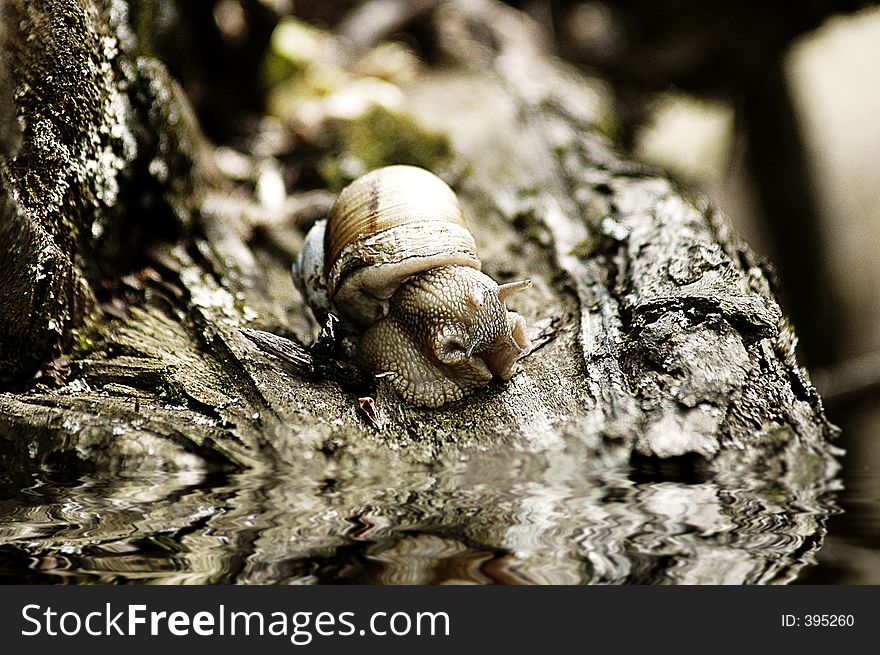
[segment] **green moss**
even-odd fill
[[[329,188],[338,190],[365,171],[392,164],[406,164],[420,166],[432,171],[449,160],[452,152],[448,137],[442,133],[431,131],[423,127],[408,114],[392,111],[376,105],[364,114],[350,121],[339,122],[332,127],[330,154],[321,163],[319,169]]]
[[[98,314],[92,313],[83,318],[83,322],[80,326],[69,331],[69,339],[66,351],[67,356],[72,360],[87,358],[100,349],[104,339],[104,335],[101,328],[102,324]]]
[[[282,60],[287,62],[296,67],[304,66],[316,59],[320,50],[321,32],[309,25],[293,17],[285,17],[278,23],[273,31],[270,42],[270,53]]]
[[[272,33],[264,64],[264,77],[269,85],[274,85],[291,78],[300,76],[314,60],[318,51],[319,33],[313,28],[295,19],[288,17],[281,20],[276,26]]]
[[[304,98],[326,95],[339,87],[340,79],[345,77],[343,70],[322,54],[331,49],[332,36],[292,18],[286,18],[280,21],[273,32],[263,66],[263,74],[267,87],[274,88],[272,94],[276,108],[282,108]]]
[[[73,358],[84,358],[94,351],[95,347],[95,341],[86,330],[72,329],[71,334],[73,340],[72,351]]]
[[[161,399],[167,404],[178,406],[188,406],[188,399],[185,393],[171,384],[166,382],[158,387],[158,394],[160,399]]]
[[[596,251],[599,245],[600,240],[592,237],[588,237],[579,242],[571,251],[572,255],[581,259],[589,259]]]
[[[329,189],[337,191],[366,171],[392,164],[407,164],[420,166],[432,170],[451,159],[451,146],[445,134],[426,129],[409,114],[376,104],[354,118],[323,117],[315,126],[313,109],[322,107],[321,100],[357,81],[356,77],[342,67],[333,55],[336,46],[333,35],[291,18],[280,21],[273,32],[264,67],[264,73],[269,91],[266,103],[271,114],[294,123],[303,123],[316,145],[327,153],[318,163],[318,171]]]

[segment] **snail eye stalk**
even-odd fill
[[[499,300],[503,303],[508,298],[515,293],[531,288],[532,284],[530,278],[518,281],[502,284],[498,286],[497,292]]]

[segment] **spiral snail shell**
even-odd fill
[[[507,296],[532,285],[528,280],[499,285],[482,272],[475,242],[455,194],[441,179],[422,168],[398,165],[377,169],[355,180],[341,192],[326,220],[320,221],[311,229],[293,267],[294,279],[320,322],[330,313],[335,313],[361,334],[356,356],[374,372],[388,373],[395,390],[409,403],[433,408],[457,400],[489,382],[494,375],[510,380],[516,363],[530,348],[523,317],[505,308]]]

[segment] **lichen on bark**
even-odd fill
[[[118,44],[101,10],[92,3],[73,2],[32,3],[12,1],[4,3],[2,11],[2,64],[16,122],[15,147],[11,148],[8,136],[0,161],[0,176],[5,199],[0,227],[8,256],[4,258],[0,292],[5,299],[0,336],[0,368],[6,380],[35,370],[71,341],[71,330],[82,324],[94,307],[94,297],[87,279],[97,268],[92,252],[115,208],[126,169],[138,152],[132,128],[131,107],[118,66]]]
[[[579,510],[557,487],[606,473],[609,487],[626,494],[625,470],[634,463],[668,464],[712,485],[681,489],[684,498],[716,498],[720,513],[746,515],[754,497],[770,499],[765,478],[794,496],[819,504],[836,471],[833,428],[794,352],[795,340],[761,265],[709,204],[618,151],[601,131],[610,122],[599,85],[548,54],[521,13],[493,2],[441,2],[424,9],[419,29],[429,29],[434,65],[410,53],[408,74],[388,77],[394,108],[376,102],[375,69],[357,67],[384,36],[360,34],[356,43],[327,33],[320,37],[344,57],[323,62],[338,88],[295,99],[289,114],[263,118],[239,151],[206,145],[184,97],[161,63],[134,47],[122,13],[88,0],[9,1],[3,18],[5,75],[15,94],[0,97],[17,111],[20,137],[4,125],[2,238],[12,244],[0,275],[0,292],[11,299],[0,334],[0,363],[5,375],[22,374],[50,360],[100,299],[93,345],[64,360],[60,386],[38,385],[26,393],[0,392],[0,424],[6,465],[39,466],[66,452],[79,464],[107,470],[143,469],[281,471],[286,481],[332,476],[345,488],[333,512],[452,526],[462,538],[559,559],[571,543],[557,539],[547,553],[534,551],[504,523],[523,509],[512,491],[540,480],[548,484],[523,501],[553,508],[544,516],[560,534],[576,534]],[[458,192],[471,222],[486,273],[501,281],[531,277],[535,287],[510,303],[527,318],[536,348],[510,382],[497,381],[466,399],[432,411],[408,406],[382,380],[309,346],[318,329],[290,279],[289,266],[307,228],[333,201],[329,188],[375,164],[364,152],[400,159],[400,148],[429,159]],[[588,511],[607,511],[621,522],[584,538],[577,551],[613,562],[614,545],[638,539],[638,528],[664,500],[662,490],[649,489],[639,510],[609,507],[599,492],[589,496]],[[312,502],[312,490],[280,485],[256,492],[247,477],[241,490],[244,506],[265,495],[278,505]],[[391,132],[418,126],[407,138],[365,150],[363,128],[374,116],[393,117]],[[270,331],[288,344],[286,361],[257,346],[243,329]],[[741,580],[770,580],[786,567],[755,564]],[[44,32],[54,58],[28,45],[23,27]],[[266,534],[263,554],[292,547],[284,535]],[[754,483],[746,494],[724,495],[745,478]],[[339,98],[354,99],[362,111],[340,111]],[[244,579],[263,582],[265,571],[255,564]],[[819,534],[821,518],[797,529]],[[420,498],[418,510],[407,508],[404,497]],[[492,471],[491,483],[474,482],[485,471]],[[491,508],[472,517],[468,506]]]

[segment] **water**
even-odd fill
[[[880,584],[880,475],[874,466],[861,463],[856,457],[848,456],[844,461],[843,477],[845,481],[845,487],[837,496],[837,503],[841,509],[828,521],[828,535],[818,555],[818,564],[806,570],[798,579],[798,583],[815,584]]]
[[[544,467],[523,460],[471,459],[451,469],[412,468],[351,475],[303,470],[233,473],[194,471],[178,473],[71,474],[60,467],[4,475],[0,484],[0,583],[374,583],[393,584],[774,583],[835,580],[856,540],[848,536],[824,538],[829,517],[833,525],[842,506],[871,505],[872,523],[862,526],[877,533],[880,502],[875,485],[856,483],[845,490],[805,488],[797,491],[760,478],[721,480],[687,471],[677,473],[636,466],[584,477],[575,461]],[[817,557],[826,541],[829,549],[842,553],[839,558]],[[862,542],[860,547],[880,561],[878,548]],[[857,581],[859,572],[850,570],[848,581]]]

